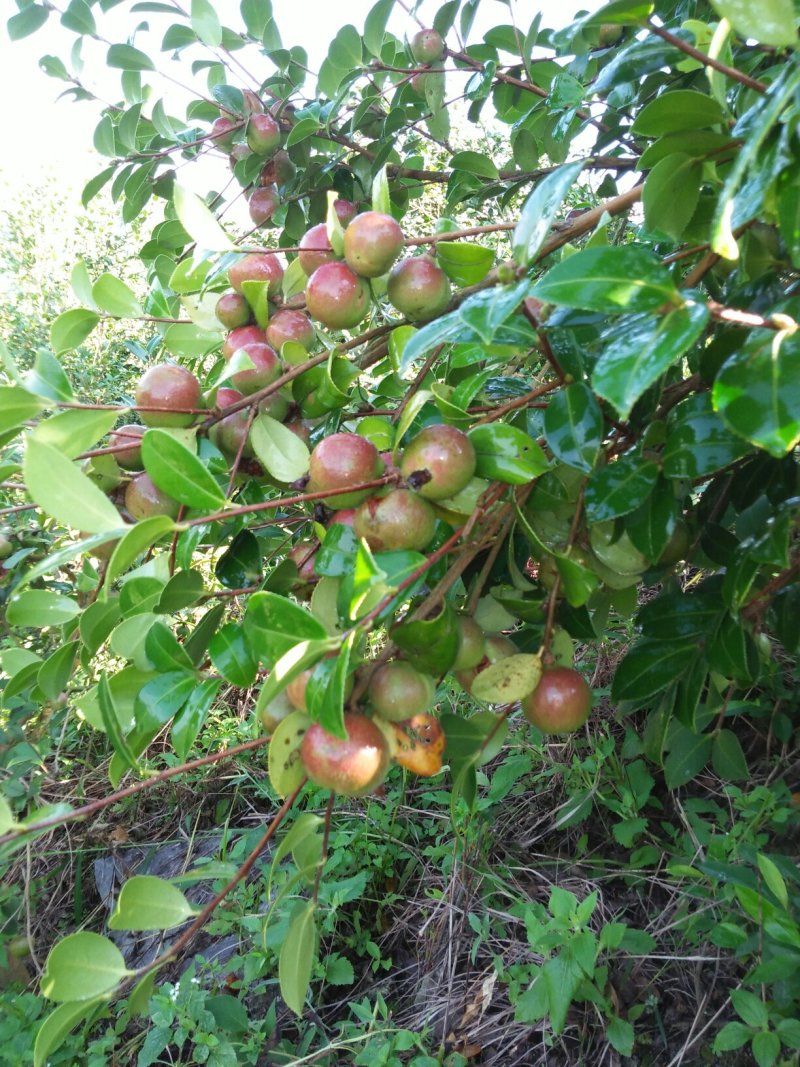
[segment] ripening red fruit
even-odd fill
[[[278,124],[271,115],[253,113],[249,118],[246,129],[246,138],[249,148],[256,154],[260,156],[270,156],[277,150],[280,144],[280,129]]]
[[[256,226],[262,226],[272,218],[280,203],[277,191],[274,186],[264,186],[255,189],[250,197],[248,208],[251,219]]]
[[[358,213],[358,210],[352,202],[339,198],[334,201],[333,207],[342,228],[346,228]]]
[[[298,419],[295,419],[285,424],[287,428],[302,440],[306,445],[310,445],[310,441],[311,433],[309,425],[302,420]]]
[[[354,530],[357,536],[364,539],[373,551],[407,550],[420,551],[426,547],[434,535],[436,522],[435,514],[430,504],[416,493],[404,488],[397,488],[382,496],[371,496],[357,507],[354,523]]]
[[[232,287],[238,292],[242,292],[242,286],[245,281],[260,281],[269,283],[268,293],[272,295],[279,291],[283,275],[284,269],[280,261],[274,254],[266,253],[250,253],[229,268],[229,280]]]
[[[296,167],[285,150],[279,149],[264,167],[260,176],[261,185],[285,185],[296,176]]]
[[[303,539],[294,545],[287,554],[287,558],[292,560],[297,566],[299,578],[305,581],[316,581],[318,576],[315,571],[314,566],[319,543],[315,540],[309,539]]]
[[[348,713],[343,716],[347,738],[343,740],[329,733],[317,723],[312,723],[304,735],[300,749],[301,759],[309,779],[317,785],[345,796],[360,796],[371,792],[385,779],[390,763],[388,744],[381,730],[369,719],[362,715]]]
[[[401,253],[404,242],[403,232],[396,220],[389,215],[379,212],[369,211],[357,215],[345,230],[344,241],[344,253],[347,264],[361,277],[377,277],[387,272]]]
[[[239,162],[254,155],[246,144],[240,143],[233,145],[230,151],[229,160],[230,169],[233,171]]]
[[[376,478],[380,469],[380,462],[377,451],[371,442],[357,434],[345,433],[336,433],[320,441],[311,452],[309,463],[309,475],[308,492],[326,491],[358,485]],[[369,495],[369,490],[360,490],[355,492],[338,494],[322,500],[333,507],[354,507]]]
[[[255,325],[245,325],[232,330],[226,337],[222,347],[222,355],[228,361],[236,351],[248,345],[267,345],[266,335],[262,329]]]
[[[457,626],[459,643],[456,659],[453,664],[451,670],[456,671],[468,670],[478,665],[485,656],[485,635],[479,625],[469,616],[462,615],[457,617]]]
[[[337,524],[349,526],[353,529],[356,510],[355,508],[346,508],[335,511],[332,515],[329,521],[329,525]]]
[[[338,258],[334,253],[327,234],[327,228],[325,223],[320,223],[310,228],[300,239],[298,258],[301,268],[309,278],[323,263],[335,262]]]
[[[586,722],[591,708],[591,689],[581,675],[571,668],[557,667],[545,670],[536,689],[521,701],[522,710],[527,720],[544,734],[561,734],[573,732]]]
[[[127,485],[124,498],[126,509],[134,520],[138,520],[158,515],[166,515],[174,519],[178,515],[180,506],[178,502],[158,489],[146,473],[135,475]]]
[[[140,415],[146,426],[159,427],[188,427],[196,420],[192,413],[185,413],[179,409],[197,408],[201,406],[201,388],[198,379],[188,369],[172,364],[156,364],[147,370],[140,380],[136,388],[135,397],[137,407],[149,407],[175,409],[166,411],[141,411]]]
[[[370,294],[368,283],[352,271],[344,262],[328,262],[316,269],[309,279],[306,291],[307,308],[312,317],[331,329],[352,329],[364,320],[369,310]]]
[[[113,454],[118,465],[125,470],[142,471],[141,439],[145,431],[143,426],[136,424],[126,424],[116,430],[111,434],[109,439],[110,447],[121,449]],[[123,449],[119,446],[128,446]]]
[[[401,472],[406,479],[417,471],[427,470],[432,478],[418,489],[419,494],[431,500],[442,500],[455,495],[465,487],[475,473],[476,455],[471,441],[463,431],[446,424],[436,424],[425,428],[405,447],[400,466]]]
[[[249,343],[239,347],[247,354],[254,367],[239,371],[231,376],[231,381],[234,387],[247,396],[277,380],[282,372],[282,366],[279,358],[270,345],[256,343]]]
[[[287,308],[281,308],[270,318],[266,331],[266,337],[269,344],[278,352],[288,340],[299,344],[308,351],[313,346],[316,339],[316,334],[310,319],[303,311]]]
[[[434,29],[422,29],[414,35],[410,42],[410,50],[415,62],[422,64],[431,64],[440,59],[444,53],[444,42],[442,36]]]
[[[450,283],[446,275],[428,254],[403,260],[393,267],[388,280],[387,293],[389,300],[398,311],[412,321],[425,321],[437,317],[446,309],[451,297]]]
[[[237,124],[231,119],[226,116],[221,116],[213,122],[211,130],[211,140],[219,147],[225,149],[231,148],[237,132]]]
[[[376,714],[389,721],[400,721],[429,710],[433,702],[436,686],[434,679],[429,675],[419,671],[406,661],[394,660],[377,668],[370,679],[368,693],[371,705]]]
[[[303,671],[287,684],[285,692],[292,705],[298,710],[307,712],[306,700],[305,697],[307,685],[313,671],[313,667]]]
[[[250,419],[250,411],[246,408],[242,408],[214,424],[209,431],[210,440],[227,456],[233,458],[241,452],[242,457],[250,458],[254,456],[254,452],[248,440]],[[243,394],[237,390],[229,388],[221,388],[217,391],[216,400],[217,407],[222,410],[243,399]]]
[[[218,320],[227,330],[234,330],[247,325],[251,319],[251,309],[245,298],[240,293],[228,292],[221,295],[216,304],[215,313]]]

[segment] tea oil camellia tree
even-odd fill
[[[555,32],[541,20],[473,32],[481,0],[448,0],[419,22],[400,0],[377,0],[363,26],[341,25],[316,76],[303,48],[284,41],[268,0],[243,0],[234,25],[223,25],[212,2],[132,4],[127,41],[106,36],[124,10],[111,2],[19,0],[7,28],[13,41],[60,21],[64,57],[44,56],[42,66],[99,115],[94,141],[107,164],[82,192],[86,204],[106,188],[128,223],[147,207],[158,218],[139,254],[146,298],[112,276],[73,272],[76,305],[51,322],[49,346],[34,357],[9,351],[0,392],[7,637],[5,707],[23,698],[44,709],[65,694],[110,755],[108,795],[82,806],[29,811],[19,796],[0,802],[4,854],[176,773],[191,759],[222,685],[252,691],[253,736],[236,758],[263,766],[282,803],[249,856],[200,910],[171,882],[135,876],[124,885],[109,924],[115,930],[184,928],[159,956],[133,970],[109,937],[84,930],[50,945],[40,989],[54,1007],[39,1033],[34,1061],[43,1065],[73,1027],[106,1011],[122,991],[145,1004],[156,973],[186,951],[314,785],[333,791],[325,820],[297,818],[279,846],[280,858],[304,841],[302,865],[313,873],[282,933],[278,979],[285,1004],[302,1015],[317,957],[320,894],[334,809],[405,774],[442,775],[456,808],[478,804],[479,768],[501,748],[511,722],[528,735],[564,740],[591,716],[590,675],[572,658],[575,645],[601,645],[611,618],[634,635],[609,688],[613,708],[667,794],[710,768],[725,781],[747,777],[748,692],[800,643],[799,443],[800,439],[800,53],[791,0],[615,1]],[[149,363],[128,396],[83,404],[59,363],[106,318],[150,323]],[[80,47],[101,49],[121,88],[111,104],[94,99],[81,71]],[[437,711],[436,687],[452,676],[484,707],[471,717]],[[602,1000],[609,1042],[629,1055],[635,1034],[619,1003]],[[50,533],[50,552],[27,552],[14,525],[33,514]],[[217,161],[218,187],[198,197],[183,177],[196,160]],[[787,703],[758,728],[790,748],[797,714]],[[161,91],[161,71],[196,90],[183,113]],[[564,1026],[554,994],[541,993],[529,1017]],[[423,230],[418,202],[428,192],[441,217]],[[249,201],[250,230],[228,221],[235,201]],[[593,967],[563,977],[576,997]],[[789,904],[772,899],[775,938]]]

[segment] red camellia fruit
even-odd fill
[[[241,452],[241,456],[249,458],[254,456],[254,452],[248,440],[250,417],[248,408],[242,408],[214,424],[210,429],[209,436],[212,442],[228,457],[233,458]],[[222,410],[243,399],[243,394],[236,389],[221,388],[217,391],[216,400],[217,407]]]
[[[545,670],[536,689],[520,702],[526,719],[544,734],[563,734],[573,732],[586,722],[590,712],[592,700],[590,687],[578,672],[570,668],[558,667]]]
[[[316,581],[318,577],[314,569],[315,559],[319,544],[316,540],[305,539],[296,543],[287,554],[287,558],[292,560],[297,565],[299,578],[305,581]]]
[[[427,470],[432,478],[418,489],[419,494],[431,500],[446,499],[456,494],[464,488],[474,475],[477,460],[474,448],[468,436],[461,430],[445,424],[436,424],[425,428],[411,441],[404,451],[400,466],[403,476],[408,479],[414,472]]]
[[[377,477],[381,466],[377,451],[372,443],[359,435],[341,432],[326,437],[315,446],[310,455],[308,492],[317,492],[345,488],[367,482]],[[354,507],[369,495],[369,490],[360,490],[355,492],[338,494],[322,501],[333,507]]]
[[[345,229],[357,214],[358,210],[352,202],[338,197],[334,202],[333,206],[339,222]]]
[[[126,424],[114,431],[110,436],[110,447],[121,449],[113,454],[118,465],[123,469],[138,471],[142,470],[141,446],[141,439],[145,431],[143,426],[136,424]]]
[[[245,352],[254,365],[254,367],[239,371],[231,376],[232,385],[244,394],[249,395],[270,384],[280,377],[282,370],[282,366],[279,358],[272,347],[266,344],[249,343],[241,346],[241,350]]]
[[[260,113],[253,113],[249,118],[246,129],[246,140],[251,151],[260,156],[269,156],[277,150],[280,144],[280,129],[277,122],[271,115]]]
[[[222,347],[222,355],[228,361],[238,349],[255,344],[267,345],[266,333],[255,325],[245,325],[232,330],[226,337]]]
[[[267,342],[279,353],[283,345],[288,341],[296,342],[308,351],[313,345],[316,339],[316,333],[310,319],[303,311],[287,308],[281,308],[270,318],[266,331]]]
[[[380,212],[368,211],[356,216],[345,231],[344,242],[345,259],[352,270],[362,277],[377,277],[387,272],[401,253],[404,242],[403,231],[395,219],[389,215]]]
[[[219,147],[225,149],[231,148],[237,132],[237,127],[233,120],[225,116],[221,116],[214,121],[211,130],[211,140]]]
[[[269,283],[268,291],[271,296],[278,292],[283,277],[284,269],[279,259],[273,253],[250,253],[229,268],[229,280],[232,287],[238,292],[242,292],[242,286],[245,281],[260,281]]]
[[[275,186],[264,186],[255,189],[250,198],[248,206],[250,217],[256,226],[262,226],[271,219],[278,207],[280,202]]]
[[[381,730],[369,719],[362,715],[348,713],[343,717],[347,739],[341,739],[329,733],[317,723],[312,723],[304,735],[300,749],[301,759],[309,779],[317,785],[344,796],[362,796],[374,790],[385,779],[390,763],[388,744]]]
[[[325,223],[321,223],[310,228],[300,239],[298,258],[301,267],[307,276],[311,276],[323,264],[336,261],[338,257],[334,253],[327,234],[327,228]]]
[[[155,486],[147,473],[135,475],[127,485],[124,498],[126,509],[134,520],[138,520],[158,515],[166,515],[174,519],[178,516],[180,504]]]
[[[170,409],[165,411],[141,411],[140,415],[146,426],[159,427],[188,427],[195,421],[195,416],[179,409],[195,409],[201,406],[201,386],[196,376],[185,368],[172,364],[156,364],[147,370],[138,383],[135,393],[136,405],[142,408],[148,407]]]
[[[373,551],[407,550],[420,551],[426,547],[434,535],[436,522],[435,514],[430,504],[412,491],[404,488],[397,488],[382,496],[371,496],[357,507],[354,523],[354,529],[357,536],[364,539]]]
[[[387,293],[389,300],[398,311],[412,321],[425,321],[437,317],[446,309],[451,297],[450,283],[446,275],[430,256],[424,255],[403,260],[393,267],[388,280]]]
[[[364,320],[369,310],[370,292],[367,282],[352,271],[344,262],[328,262],[316,269],[309,279],[306,291],[307,308],[312,317],[331,329],[352,329]]]
[[[246,300],[241,294],[234,292],[229,292],[221,295],[216,304],[215,313],[218,320],[226,329],[231,330],[245,326],[251,321],[251,310]]]
[[[261,170],[260,181],[262,185],[284,185],[293,179],[296,174],[296,167],[286,151],[280,148]]]
[[[349,526],[353,528],[356,508],[347,508],[335,511],[330,518],[329,525],[337,524]]]

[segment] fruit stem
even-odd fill
[[[316,873],[312,895],[313,902],[318,902],[319,889],[321,881],[322,872],[328,857],[329,847],[329,841],[332,817],[336,797],[333,791],[331,791],[328,800],[324,820],[323,838],[321,854]]]

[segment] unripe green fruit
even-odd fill
[[[223,116],[216,119],[212,125],[211,132],[211,140],[219,147],[225,149],[231,148],[236,135],[237,129],[236,124],[229,117]]]
[[[361,277],[377,277],[387,272],[401,253],[404,242],[403,231],[394,218],[383,213],[370,211],[356,216],[344,232],[344,253],[347,264]]]
[[[136,388],[135,397],[137,407],[152,407],[170,409],[188,409],[200,407],[202,398],[200,383],[193,373],[182,367],[171,364],[158,364],[148,369],[140,380]],[[139,415],[147,426],[158,427],[189,427],[195,420],[195,415],[177,410],[143,411]]]
[[[414,35],[410,42],[410,50],[415,62],[422,64],[430,64],[440,60],[444,53],[444,41],[440,34],[434,29],[422,29]]]
[[[600,47],[609,47],[617,43],[621,38],[623,34],[623,26],[612,23],[605,23],[600,25],[598,40]]]
[[[300,239],[298,258],[301,267],[306,275],[310,277],[319,267],[326,263],[335,262],[338,258],[332,248],[328,237],[326,224],[320,223],[310,228]]]
[[[241,347],[255,366],[238,372],[231,376],[231,381],[234,387],[246,395],[250,395],[277,380],[282,372],[282,366],[279,358],[273,349],[268,344],[247,344]]]
[[[145,431],[143,426],[136,424],[127,424],[120,427],[109,436],[109,446],[121,449],[113,453],[114,458],[119,466],[126,470],[139,471],[143,470],[141,452],[141,439]]]
[[[284,269],[280,261],[273,253],[250,253],[229,268],[229,280],[232,287],[238,292],[242,292],[242,284],[246,281],[257,281],[268,282],[268,295],[274,295],[280,290]]]
[[[486,641],[484,633],[472,617],[462,615],[457,618],[458,640],[458,651],[451,670],[456,671],[468,670],[477,666],[483,659],[486,654]]]
[[[503,659],[518,653],[516,645],[509,639],[501,635],[496,634],[485,637],[485,657],[474,667],[469,669],[453,671],[455,678],[466,692],[470,694],[472,684],[476,676],[484,669]]]
[[[412,321],[426,321],[440,315],[448,306],[451,296],[450,283],[445,273],[436,264],[430,256],[424,255],[403,260],[393,267],[388,280],[387,293],[389,300],[396,309]]]
[[[368,689],[369,698],[374,712],[389,721],[402,721],[430,709],[434,698],[436,686],[433,678],[419,671],[410,664],[402,660],[394,660],[379,667],[372,675]]]
[[[150,478],[145,472],[137,475],[129,482],[125,492],[125,507],[135,521],[157,515],[166,515],[174,519],[178,515],[180,507],[179,503],[156,487]]]
[[[264,708],[260,709],[259,713],[259,719],[262,726],[267,734],[273,734],[280,722],[295,710],[285,693],[280,694]]]
[[[309,279],[306,291],[307,308],[312,317],[331,329],[352,329],[364,320],[369,310],[370,292],[368,284],[343,262],[328,262],[316,269]]]
[[[283,345],[289,341],[299,344],[308,351],[313,346],[316,340],[316,333],[309,317],[302,311],[286,308],[282,308],[271,317],[267,326],[266,333],[267,342],[279,353]]]
[[[574,732],[587,720],[591,707],[591,690],[581,675],[571,668],[558,667],[544,671],[536,689],[521,701],[522,710],[527,720],[544,734],[561,734]]]
[[[306,732],[300,747],[301,759],[309,779],[317,785],[344,796],[361,796],[374,790],[385,778],[389,768],[390,760],[388,744],[381,730],[366,716],[349,713],[343,716],[347,738],[343,740],[327,732],[317,723],[313,723]]]
[[[0,534],[0,559],[6,559],[13,553],[14,549],[12,543],[5,534]]]
[[[264,414],[282,423],[291,408],[291,402],[290,398],[283,390],[279,390],[262,399],[258,404],[258,410],[259,414]]]
[[[241,453],[243,457],[250,458],[254,456],[254,452],[248,440],[250,416],[248,408],[243,408],[220,420],[211,427],[209,434],[211,441],[230,459]],[[235,389],[222,388],[217,391],[216,402],[218,408],[222,410],[243,399],[243,394]]]
[[[226,337],[222,347],[222,355],[228,361],[236,351],[249,345],[267,345],[267,340],[265,332],[255,325],[246,325],[231,330]]]
[[[251,321],[251,309],[245,298],[240,293],[232,292],[221,294],[215,308],[215,314],[219,322],[228,330],[234,330],[245,326]]]
[[[426,95],[426,86],[429,75],[424,72],[417,72],[410,80],[411,88],[420,96],[424,98]]]
[[[277,150],[280,144],[280,129],[277,122],[271,115],[263,114],[251,114],[246,127],[246,140],[251,151],[260,156],[270,156]]]
[[[670,566],[686,558],[691,545],[691,536],[688,525],[683,519],[678,519],[668,542],[659,558],[658,563],[663,566]]]
[[[280,203],[277,191],[274,186],[264,186],[255,189],[250,197],[248,208],[251,219],[256,226],[262,226],[272,218]]]
[[[291,181],[296,175],[296,166],[285,150],[279,149],[263,169],[260,176],[261,185],[284,185]]]
[[[354,523],[354,530],[357,536],[364,539],[374,552],[397,550],[422,551],[428,544],[435,533],[436,519],[432,506],[411,490],[400,488],[390,491],[386,496],[371,496],[357,507]]]
[[[308,492],[316,492],[344,488],[370,481],[377,477],[381,466],[377,451],[371,442],[355,434],[337,433],[325,438],[317,444],[311,453],[309,464],[309,477]],[[360,490],[352,493],[343,493],[322,500],[331,507],[354,507],[369,495],[370,490]]]
[[[425,428],[405,447],[400,466],[401,473],[406,478],[419,471],[428,471],[431,478],[417,490],[424,497],[431,500],[442,500],[453,496],[462,490],[475,474],[476,458],[474,447],[466,434],[462,431],[446,424],[436,424]]]

